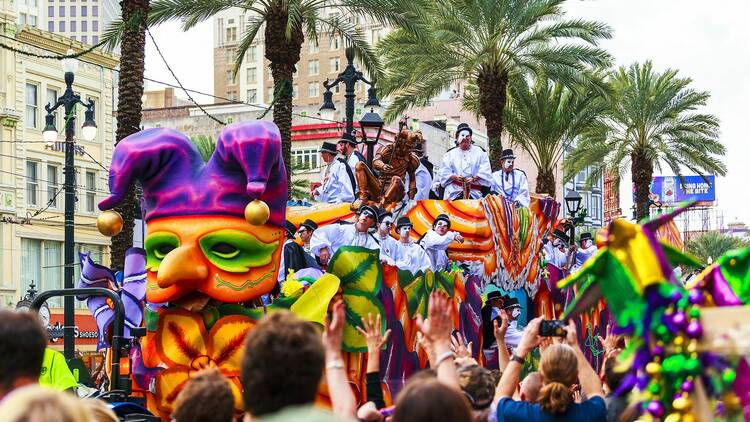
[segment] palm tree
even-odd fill
[[[655,71],[650,60],[642,65],[635,63],[612,72],[609,79],[612,92],[607,118],[583,135],[564,164],[566,179],[589,166],[593,168],[589,181],[599,177],[606,171],[621,178],[630,166],[635,193],[636,217],[639,221],[649,215],[649,190],[655,168],[661,171],[664,164],[681,177],[684,168],[699,174],[726,175],[726,167],[719,157],[725,155],[725,149],[719,140],[719,121],[715,116],[696,112],[698,108],[704,106],[711,94],[704,91],[696,91],[689,87],[692,79],[679,77],[677,70],[667,70],[661,73]]]
[[[602,92],[593,84],[587,88],[580,87],[574,91],[560,84],[554,83],[544,76],[536,79],[533,86],[529,87],[524,78],[517,78],[510,83],[509,90],[510,101],[505,111],[505,123],[512,142],[518,145],[530,155],[538,170],[536,185],[536,193],[543,193],[555,197],[556,189],[555,169],[564,152],[581,133],[585,131],[601,117],[608,105]]]
[[[723,234],[717,231],[709,231],[690,240],[685,245],[687,250],[694,255],[705,264],[709,264],[709,258],[715,261],[718,257],[731,250],[750,246],[747,241]]]
[[[394,120],[411,107],[425,105],[457,80],[476,84],[478,96],[478,111],[484,119],[489,139],[490,159],[493,169],[498,168],[502,145],[503,118],[509,82],[518,76],[546,74],[550,79],[569,85],[584,82],[589,66],[609,66],[610,56],[596,45],[600,39],[611,37],[610,28],[602,23],[580,20],[565,20],[562,5],[566,0],[437,0],[426,6],[415,30],[402,28],[393,32],[378,45],[383,57],[385,80],[381,87],[385,94],[393,95],[392,102],[386,111],[385,120]]]

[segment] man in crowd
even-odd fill
[[[347,169],[346,163],[336,159],[337,150],[337,146],[329,142],[324,142],[320,150],[321,157],[326,164],[322,182],[320,186],[314,188],[311,193],[312,198],[317,201],[334,204],[341,203],[349,203],[354,201],[354,187],[353,172],[349,178],[350,173]]]
[[[507,347],[514,349],[517,347],[523,335],[523,329],[518,329],[518,322],[521,312],[521,307],[517,298],[511,297],[504,301],[504,311],[507,313],[509,322],[508,324],[508,328],[505,335],[505,342]]]
[[[318,227],[317,223],[309,219],[307,219],[301,223],[297,234],[302,242],[303,243],[302,247],[305,253],[305,258],[307,263],[306,267],[311,268],[319,268],[316,257],[311,251],[310,241],[314,232]]]
[[[285,222],[285,229],[286,239],[283,245],[283,249],[279,265],[279,270],[277,278],[280,286],[286,279],[290,270],[295,271],[295,272],[307,267],[307,263],[305,257],[305,253],[301,246],[295,242],[295,234],[297,230],[296,226],[287,219]]]
[[[575,257],[573,265],[570,271],[575,271],[579,269],[586,261],[592,257],[597,253],[598,249],[594,241],[591,233],[586,232],[580,235],[580,248],[575,251]]]
[[[32,312],[4,310],[0,310],[0,402],[4,399],[11,391],[29,385],[38,383],[41,372],[47,337],[36,315]]]
[[[443,199],[478,199],[483,196],[482,189],[489,189],[492,185],[492,174],[488,154],[481,148],[472,144],[472,130],[467,124],[463,123],[458,126],[456,133],[457,146],[448,150],[445,155],[433,185],[434,190],[444,187]]]
[[[410,239],[410,232],[413,226],[408,217],[402,216],[397,220],[396,229],[399,235],[399,240],[395,256],[395,265],[402,270],[407,270],[415,274],[420,271],[425,272],[431,268],[431,261],[427,254],[421,246]]]
[[[390,265],[395,265],[395,255],[398,247],[396,239],[393,238],[390,233],[393,226],[393,217],[391,212],[380,208],[378,217],[379,222],[375,237],[379,244],[380,248],[380,260]]]
[[[420,241],[420,245],[424,248],[431,262],[431,267],[433,271],[446,270],[450,270],[447,252],[447,248],[455,241],[463,244],[464,239],[458,232],[450,231],[451,220],[447,214],[440,214],[434,220],[432,229],[428,230]]]
[[[354,136],[350,134],[344,134],[338,142],[337,145],[337,150],[342,157],[353,171],[356,170],[357,163],[361,162],[365,163],[366,161],[365,157],[360,152],[356,150],[357,142]]]
[[[505,299],[510,299],[504,295],[493,285],[489,285],[494,288],[487,293],[487,299],[485,305],[481,308],[482,328],[483,350],[485,360],[490,368],[496,368],[498,360],[497,353],[497,342],[494,336],[494,330],[493,321],[500,318],[500,312],[503,308]]]
[[[569,268],[572,256],[572,249],[569,249],[568,245],[570,238],[566,233],[556,228],[552,233],[551,240],[543,245],[543,251],[548,262],[561,270],[565,270]]]
[[[233,417],[234,405],[234,399],[230,381],[222,375],[216,367],[199,371],[191,377],[179,394],[175,402],[175,409],[171,416],[174,422],[231,422],[236,419]]]
[[[377,211],[372,206],[361,206],[358,211],[356,223],[352,224],[342,222],[338,223],[330,224],[315,230],[311,239],[311,252],[317,256],[322,265],[327,265],[330,258],[340,246],[358,246],[373,249],[379,249],[379,245],[375,237],[369,233],[370,229],[375,227],[378,221]]]
[[[515,156],[512,149],[506,149],[502,151],[500,160],[502,169],[492,173],[493,185],[492,191],[504,197],[510,202],[516,205],[516,207],[528,207],[530,203],[530,199],[528,187],[528,180],[524,171],[514,168],[514,164]]]

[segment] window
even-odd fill
[[[71,21],[70,22],[70,32],[76,32],[77,30],[77,21],[73,20]]]
[[[48,17],[54,17],[54,6],[48,6]]]
[[[98,44],[99,42],[99,37],[98,35],[94,35],[92,38],[92,43],[94,44]]]
[[[59,196],[57,192],[59,187],[58,186],[58,170],[57,166],[53,165],[47,165],[47,174],[46,178],[47,182],[47,203],[53,208],[57,208],[58,204],[57,197]]]
[[[274,87],[268,87],[267,90],[267,102],[269,103],[273,102],[274,92]]]
[[[227,70],[226,73],[226,84],[230,85],[234,84],[234,80],[233,71],[231,70]]]
[[[334,57],[330,59],[330,72],[339,72],[340,70],[340,58],[336,57]]]
[[[65,32],[65,21],[59,21],[58,24],[58,28],[59,32]]]
[[[319,60],[312,60],[308,61],[308,75],[318,75],[319,73]]]
[[[61,17],[65,17],[65,6],[59,6],[59,12],[58,16]]]
[[[246,60],[249,62],[255,62],[257,59],[257,46],[252,46],[248,48],[246,56]]]
[[[92,27],[92,31],[94,32],[98,32],[99,28],[98,27],[98,21],[94,20],[91,23]]]
[[[30,26],[35,27],[37,26],[37,16],[33,15],[29,15],[29,21],[28,21]]]
[[[84,44],[88,44],[88,36],[84,35],[81,38],[81,42]]]
[[[78,40],[77,39],[76,35],[72,35],[70,38],[74,41]]]
[[[21,238],[21,274],[22,294],[25,294],[32,282],[36,285],[36,289],[40,290],[42,280],[41,277],[42,262],[41,257],[41,241],[36,239]]]
[[[83,5],[85,6],[81,6],[81,17],[86,17],[88,15],[87,12],[87,6]]]
[[[318,96],[319,94],[319,86],[318,82],[309,82],[308,85],[308,97],[313,98]]]
[[[292,161],[294,166],[300,166],[307,170],[314,170],[319,168],[320,164],[319,159],[320,156],[318,150],[315,148],[307,148],[305,149],[297,149],[291,151],[291,155]]]
[[[37,193],[38,189],[38,163],[33,161],[26,161],[26,193],[27,205],[32,206],[38,206],[38,197]]]
[[[37,128],[38,95],[37,92],[38,88],[37,85],[31,84],[26,84],[26,127],[31,128]]]
[[[47,88],[46,93],[47,96],[46,101],[47,104],[53,105],[57,102],[58,96],[58,94],[56,90],[51,88]],[[55,121],[56,125],[57,129],[62,127],[60,123],[56,117]],[[53,114],[53,115],[57,117],[58,114],[56,110]]]
[[[601,205],[602,199],[601,195],[592,194],[591,199],[590,207],[588,214],[591,218],[597,220],[601,220]]]
[[[299,91],[298,86],[297,84],[293,84],[293,94],[292,92],[293,99],[298,99],[299,95]]]
[[[337,84],[334,88],[333,91],[335,94],[339,94],[340,92],[340,88],[341,84]]]
[[[98,6],[92,6],[92,16],[94,17],[98,17]]]
[[[87,32],[88,30],[88,21],[84,20],[82,20],[81,23],[81,32]]]
[[[226,41],[228,42],[232,42],[236,41],[237,35],[237,28],[235,27],[230,27],[226,29]]]
[[[225,58],[229,63],[229,61],[233,61],[235,52],[235,50],[231,48],[225,50]]]
[[[333,36],[330,40],[330,45],[329,43],[330,49],[330,50],[334,51],[339,49],[340,48],[341,40],[339,36]]]
[[[246,82],[249,84],[255,84],[257,81],[257,68],[253,67],[249,68],[247,68],[246,77]]]
[[[317,42],[313,40],[310,40],[308,44],[308,52],[312,54],[318,53],[319,51],[319,46]]]
[[[43,262],[41,263],[42,275],[39,285],[42,291],[46,290],[59,289],[63,288],[63,281],[62,242],[46,240],[42,240]],[[51,299],[48,303],[48,307],[58,307],[62,306],[62,298],[59,297]]]
[[[250,89],[246,91],[247,98],[246,96],[246,101],[250,103],[256,103],[257,101],[257,89]]]
[[[586,176],[587,178],[586,171],[585,169],[584,169],[576,175],[576,183],[579,184],[584,184],[586,181]]]
[[[234,91],[229,91],[228,94],[228,99],[232,102],[236,101],[236,92]]]
[[[54,21],[50,21],[52,20],[48,21],[48,29],[47,27],[48,32],[54,32]]]
[[[93,171],[86,171],[85,175],[86,197],[86,207],[85,209],[87,213],[94,213],[95,211],[96,177],[96,173]]]
[[[76,6],[70,6],[70,17],[76,17]]]
[[[26,14],[24,13],[20,13],[18,19],[18,24],[22,26],[26,24]]]

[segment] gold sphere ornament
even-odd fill
[[[674,409],[680,412],[685,412],[689,410],[691,408],[692,404],[691,400],[687,397],[683,396],[676,399],[672,402],[672,405]]]
[[[107,210],[98,216],[96,224],[99,232],[104,235],[110,237],[115,236],[121,232],[124,223],[121,215],[117,211],[111,210]]]
[[[244,216],[247,222],[255,226],[261,226],[265,224],[268,220],[270,216],[270,209],[268,205],[263,201],[256,199],[247,205],[244,212]]]
[[[678,413],[671,413],[664,418],[664,422],[680,422],[682,418],[682,415]]]
[[[661,365],[655,362],[651,362],[647,364],[645,369],[647,374],[653,377],[661,373],[662,369]]]

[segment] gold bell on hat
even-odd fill
[[[270,216],[270,208],[265,202],[258,199],[255,199],[247,205],[244,211],[245,220],[252,225],[259,226],[264,225],[268,220]]]
[[[108,210],[100,214],[96,223],[98,231],[102,234],[110,237],[115,236],[122,231],[124,222],[122,216],[116,211],[112,210]]]

